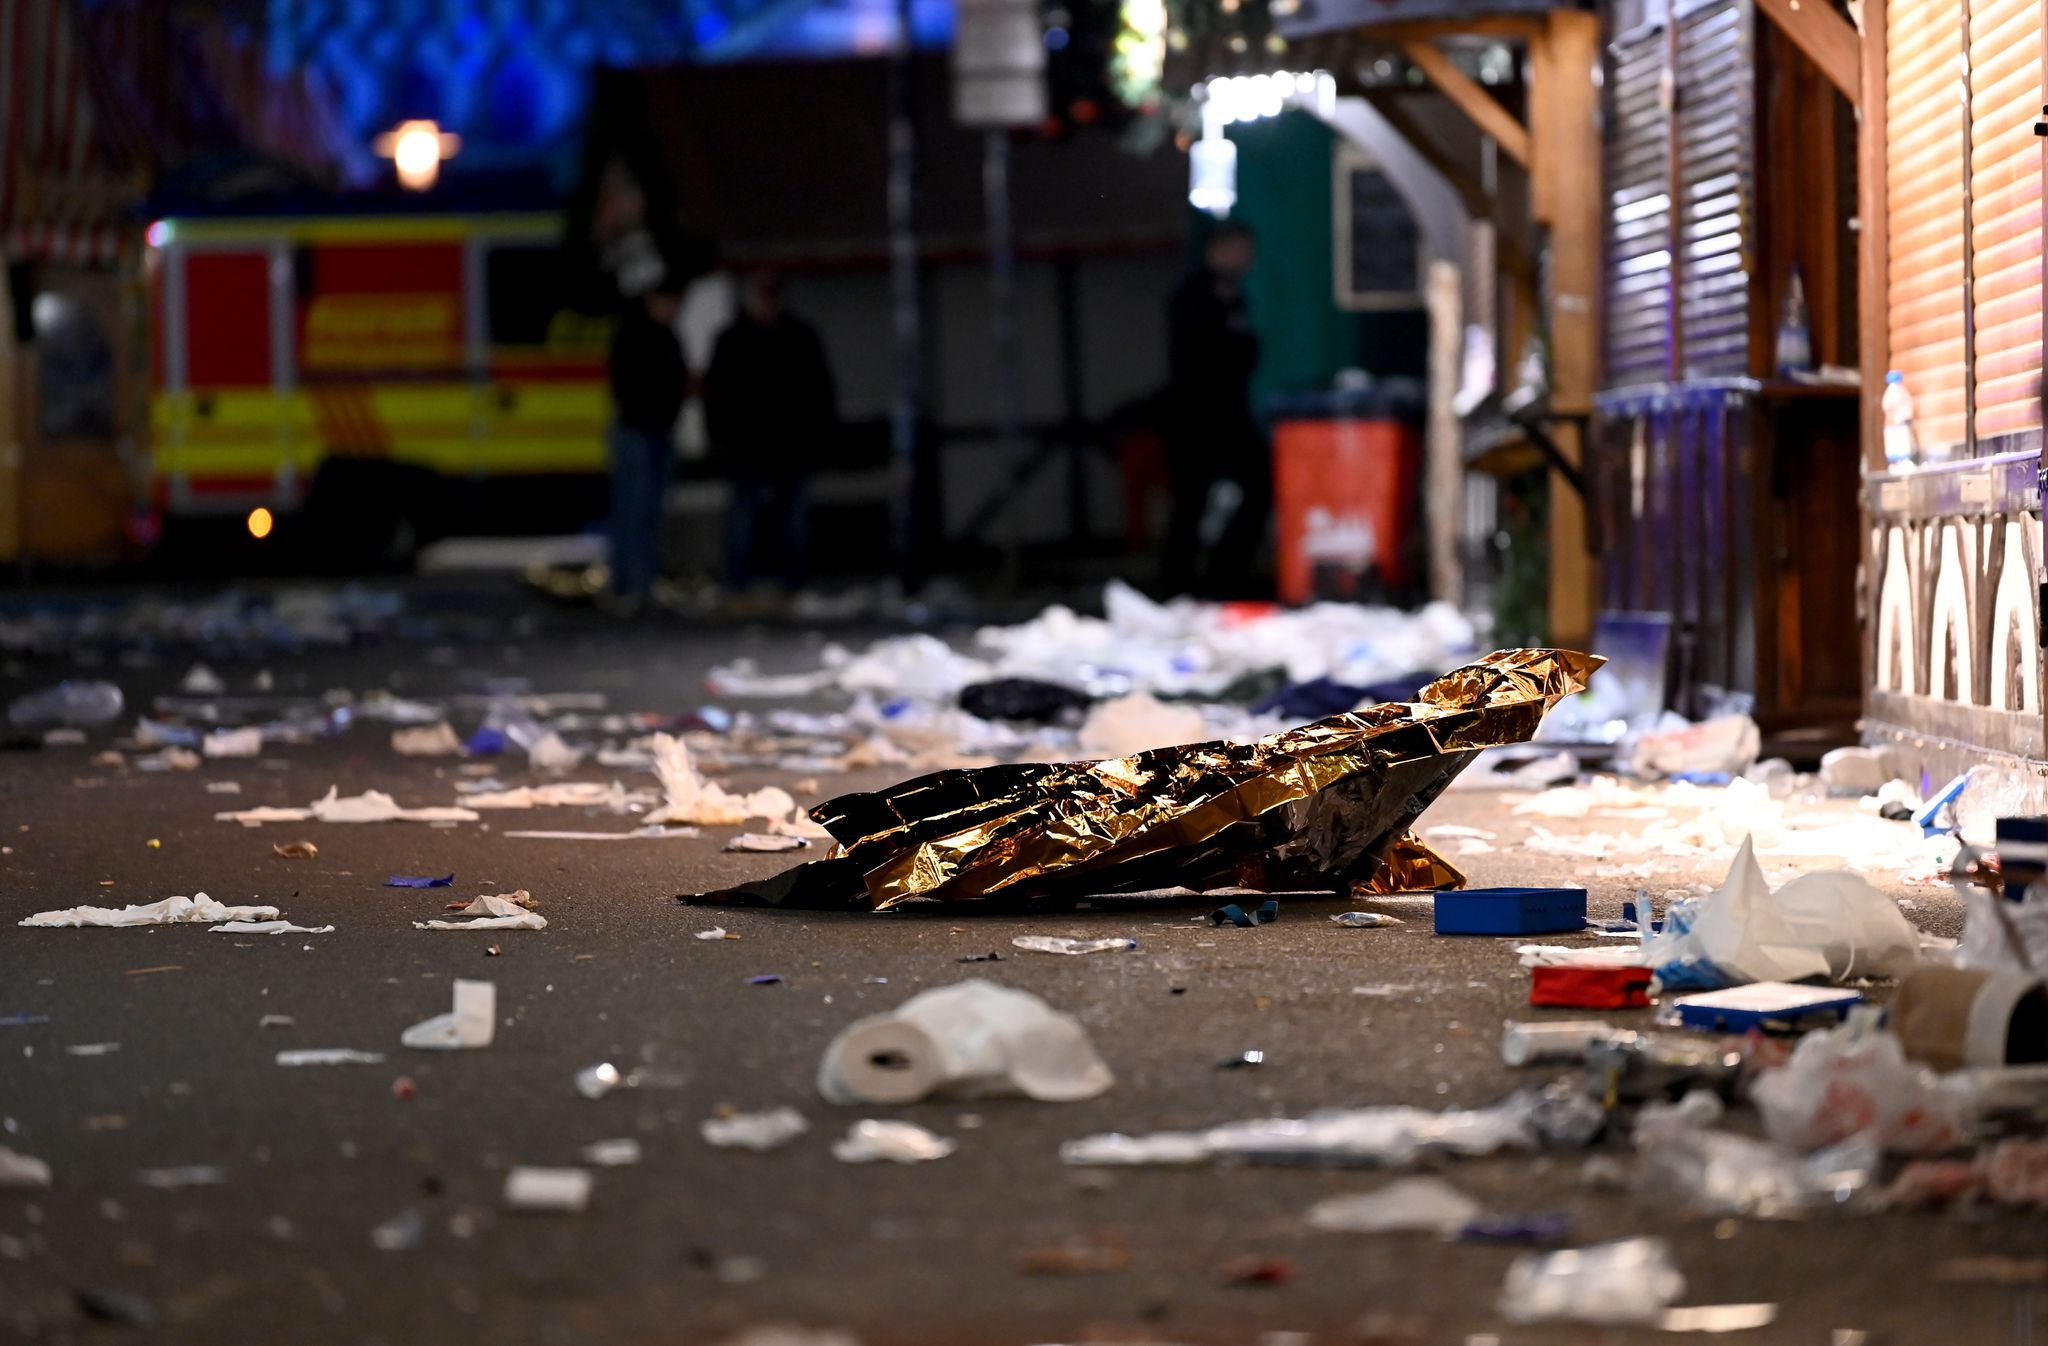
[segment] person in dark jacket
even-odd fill
[[[1169,304],[1169,380],[1163,424],[1173,503],[1163,554],[1162,583],[1174,593],[1225,582],[1224,576],[1242,577],[1256,559],[1271,509],[1271,457],[1250,405],[1250,383],[1259,359],[1259,343],[1249,321],[1242,287],[1255,258],[1255,241],[1249,227],[1230,220],[1216,226],[1205,246],[1204,264],[1177,288]],[[1224,480],[1237,485],[1240,499],[1209,558],[1202,555],[1200,528],[1213,487]]]
[[[836,429],[836,387],[820,338],[812,325],[785,309],[779,276],[756,270],[744,279],[740,315],[718,336],[703,388],[707,438],[730,483],[732,492],[727,538],[727,584],[737,594],[753,581],[755,547],[764,535],[776,549],[776,573],[785,589],[800,590],[807,576],[807,481]]]
[[[672,468],[675,426],[688,392],[689,373],[675,325],[681,302],[681,287],[665,277],[649,292],[628,302],[613,331],[608,369],[616,414],[607,436],[611,475],[610,539],[612,592],[628,610],[643,604],[658,573],[665,498]]]

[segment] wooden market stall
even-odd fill
[[[2048,53],[2043,0],[1863,0],[1859,69],[1863,102],[1862,371],[1867,389],[1897,369],[1914,397],[1920,463],[1887,469],[1882,418],[1874,396],[1866,400],[1862,428],[1869,621],[1863,648],[1868,677],[1866,738],[1891,750],[1896,770],[1938,778],[1986,760],[2013,770],[2037,810],[2044,801],[2042,618],[2042,245],[2044,66]]]

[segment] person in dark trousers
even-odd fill
[[[611,471],[610,532],[612,592],[622,611],[635,611],[645,603],[658,572],[665,497],[671,474],[675,426],[688,392],[689,373],[675,325],[681,302],[681,287],[665,277],[651,291],[628,302],[614,329],[609,356],[609,373],[616,414],[607,436]]]
[[[732,492],[727,538],[727,584],[737,594],[753,582],[756,544],[765,536],[775,548],[775,571],[783,587],[793,593],[807,581],[807,482],[834,433],[837,418],[835,383],[817,330],[785,307],[780,279],[770,271],[754,271],[744,279],[739,316],[718,336],[703,388],[707,438],[730,483]]]
[[[1259,360],[1259,343],[1249,321],[1242,288],[1255,258],[1255,236],[1242,222],[1226,221],[1216,227],[1205,244],[1204,263],[1175,290],[1169,306],[1169,378],[1163,427],[1173,499],[1160,576],[1169,593],[1222,587],[1240,593],[1263,540],[1271,508],[1271,456],[1250,405],[1250,382]],[[1204,557],[1199,533],[1213,487],[1222,480],[1236,483],[1241,496],[1211,555]]]

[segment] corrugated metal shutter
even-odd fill
[[[1680,327],[1683,364],[1687,377],[1740,377],[1749,374],[1749,245],[1754,156],[1750,110],[1754,105],[1749,8],[1736,0],[1708,0],[1681,13],[1678,19],[1676,67]]]
[[[1666,35],[1661,28],[1635,32],[1609,47],[1609,103],[1606,150],[1607,229],[1606,382],[1609,387],[1664,380],[1670,376],[1670,326],[1672,297],[1669,126],[1660,91]]]
[[[2041,0],[1971,0],[1969,56],[1972,68],[1970,177],[1977,435],[1982,440],[2041,428],[2042,147],[2032,130],[2035,110],[2042,105]]]
[[[1887,6],[1888,42],[1886,172],[1888,215],[1889,365],[1903,372],[1914,399],[1918,433],[1923,445],[1937,450],[1963,442],[1966,374],[1963,293],[1964,140],[1958,86],[1963,57],[1963,18],[1960,0],[1917,0]]]

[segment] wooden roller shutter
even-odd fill
[[[1924,446],[1940,450],[1965,440],[1964,223],[1964,144],[1960,84],[1963,55],[1963,14],[1960,0],[1914,0],[1886,5],[1889,59],[1886,83],[1886,163],[1889,342],[1889,367],[1903,372],[1914,398],[1918,433]]]
[[[1740,377],[1749,375],[1750,205],[1753,198],[1753,64],[1749,32],[1750,8],[1737,0],[1708,0],[1685,8],[1677,17],[1675,61],[1677,119],[1678,253],[1682,361],[1687,378]]]
[[[1609,387],[1663,381],[1671,376],[1672,264],[1669,123],[1660,89],[1667,34],[1660,27],[1638,29],[1610,44],[1608,78],[1609,106],[1606,144],[1607,230],[1606,382]]]
[[[1976,429],[1980,441],[2041,429],[2042,318],[2042,147],[2032,130],[2035,112],[2042,104],[2041,0],[1970,0],[1971,128],[1970,166],[1974,377]],[[1981,452],[2002,446],[1984,441]]]

